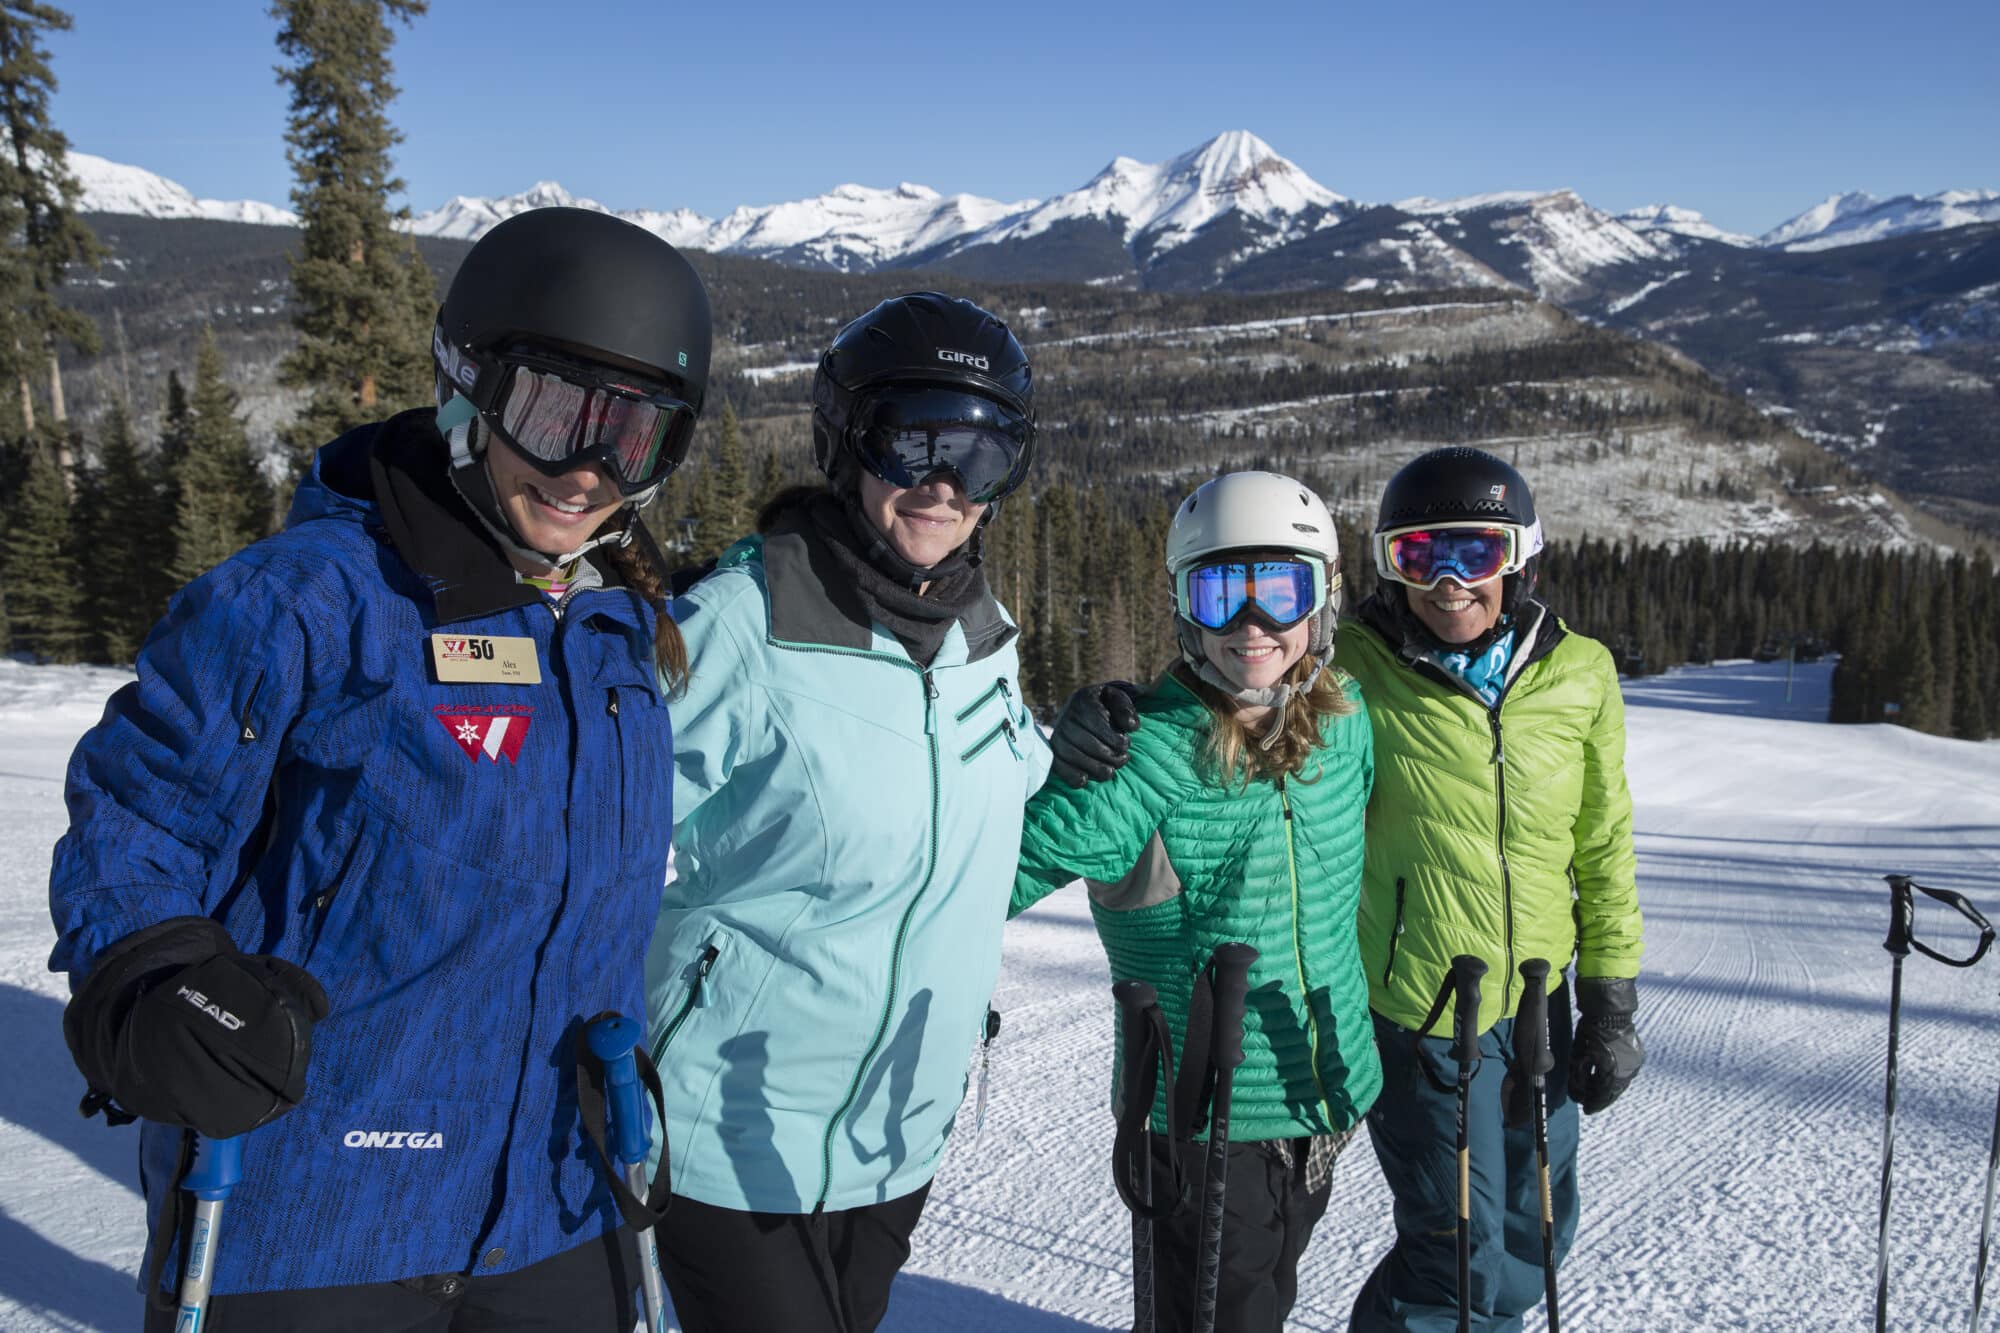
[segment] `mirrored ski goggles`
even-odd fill
[[[1330,588],[1326,566],[1320,561],[1275,558],[1210,562],[1185,569],[1175,579],[1178,614],[1195,625],[1219,635],[1234,631],[1245,619],[1253,617],[1272,630],[1285,631],[1320,610],[1340,589],[1339,575],[1334,574]]]
[[[590,463],[602,464],[627,496],[657,484],[687,457],[697,416],[695,407],[670,394],[610,379],[604,371],[577,366],[511,360],[503,363],[500,388],[482,414],[495,431],[544,474],[553,476]]]
[[[1509,524],[1454,523],[1404,529],[1374,535],[1374,554],[1378,572],[1383,578],[1427,590],[1448,576],[1469,588],[1520,570],[1540,546],[1539,531]]]
[[[1035,429],[1028,417],[982,395],[947,388],[892,386],[863,397],[849,426],[849,440],[857,460],[875,477],[897,488],[912,488],[941,471],[955,473],[969,503],[986,504],[1006,496],[1021,484],[1031,460]]]

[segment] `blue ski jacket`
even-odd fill
[[[618,1222],[601,1166],[577,1124],[573,1047],[581,1022],[604,1010],[641,1013],[643,952],[658,910],[670,839],[670,725],[652,661],[653,613],[639,595],[618,585],[570,593],[560,615],[541,591],[520,585],[446,478],[444,447],[427,409],[353,431],[322,450],[280,533],[241,552],[181,591],[139,655],[136,682],[121,689],[72,756],[66,789],[72,825],[54,852],[50,900],[59,938],[50,963],[78,984],[107,945],[167,917],[209,915],[247,952],[273,954],[306,967],[326,989],[332,1010],[316,1027],[303,1104],[244,1138],[244,1177],[231,1195],[214,1290],[223,1293],[371,1283],[442,1272],[508,1273],[595,1238]],[[530,642],[539,681],[468,683],[443,663],[494,635]],[[141,1175],[154,1225],[173,1177],[181,1129],[144,1124]]]
[[[668,888],[647,966],[652,1043],[665,1090],[674,1192],[720,1208],[790,1214],[860,1207],[906,1196],[931,1180],[942,1158],[995,982],[1025,803],[1048,771],[1048,749],[1019,696],[1014,626],[990,594],[960,616],[927,667],[857,608],[836,606],[839,576],[824,574],[802,532],[781,523],[769,537],[743,541],[672,608],[689,645],[690,687],[675,703],[676,879]]]

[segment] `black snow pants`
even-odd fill
[[[640,1318],[638,1254],[632,1233],[622,1227],[602,1237],[513,1272],[488,1276],[445,1273],[374,1284],[220,1295],[211,1298],[201,1333],[490,1333],[629,1333]],[[177,1311],[147,1306],[145,1333],[174,1333]],[[227,1243],[226,1214],[221,1237]]]
[[[718,1207],[675,1195],[658,1234],[660,1260],[676,1315],[686,1333],[872,1333],[886,1313],[892,1281],[910,1254],[909,1242],[931,1188],[928,1183],[916,1192],[875,1205],[810,1214],[760,1213]]]
[[[1227,1152],[1227,1173],[1215,1328],[1222,1333],[1280,1333],[1297,1294],[1297,1267],[1315,1226],[1328,1207],[1331,1175],[1309,1190],[1306,1181],[1309,1138],[1284,1141],[1230,1143]],[[1192,1140],[1177,1145],[1190,1188],[1189,1203],[1167,1219],[1155,1223],[1156,1326],[1160,1333],[1176,1333],[1193,1328],[1199,1263],[1197,1254],[1206,1153],[1206,1141]],[[1156,1182],[1168,1180],[1165,1137],[1153,1136]]]

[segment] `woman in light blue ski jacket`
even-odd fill
[[[762,534],[737,543],[673,608],[690,653],[691,685],[673,705],[676,880],[669,885],[648,965],[650,1037],[665,1089],[674,1201],[661,1234],[663,1265],[685,1328],[873,1328],[943,1153],[995,981],[1024,803],[1046,774],[1047,750],[1020,696],[1014,625],[987,588],[975,554],[991,502],[1019,483],[1032,448],[1027,363],[1006,327],[974,305],[925,292],[885,303],[840,334],[816,378],[816,455],[834,485],[790,493],[766,509]]]

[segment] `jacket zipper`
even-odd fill
[[[889,987],[874,1035],[856,1068],[850,1088],[825,1128],[822,1146],[822,1181],[813,1214],[822,1213],[831,1184],[832,1141],[838,1125],[855,1102],[862,1081],[887,1032],[899,989],[901,964],[910,922],[917,906],[928,889],[935,874],[939,833],[939,758],[936,704],[940,694],[931,670],[887,654],[800,645],[803,651],[841,655],[874,657],[904,665],[919,673],[924,691],[924,728],[926,733],[931,786],[930,823],[924,877],[900,919],[890,960]]]
[[[1283,809],[1293,922],[1295,961],[1305,1011],[1313,1076],[1321,1106],[1326,1115],[1329,1133],[1334,1130],[1333,1115],[1321,1072],[1319,1023],[1313,1009],[1303,956],[1302,923],[1299,882],[1294,839],[1294,817],[1284,779],[1278,778],[1276,785]]]
[[[1495,769],[1497,799],[1496,822],[1496,851],[1502,877],[1506,973],[1504,979],[1500,1015],[1511,1014],[1512,983],[1515,978],[1514,947],[1514,916],[1511,886],[1511,874],[1505,846],[1507,805],[1502,725],[1497,704],[1488,712],[1494,743],[1492,762]]]
[[[1003,694],[1006,689],[1004,679],[998,679],[971,703],[954,715],[954,721],[962,723],[998,694]]]
[[[706,979],[719,956],[720,950],[711,942],[704,946],[701,957],[696,966],[694,978],[687,997],[654,1047],[652,1054],[655,1065],[663,1064],[668,1047],[677,1032],[694,1008],[698,1007]]]
[[[1018,733],[1010,718],[1003,718],[984,736],[968,750],[961,754],[961,763],[970,763],[988,748],[1003,735],[1007,738],[1009,746],[1017,758],[1024,758],[1018,745]]]
[[[1406,886],[1406,880],[1399,876],[1396,881],[1396,891],[1394,921],[1389,941],[1387,960],[1383,975],[1383,984],[1387,985],[1391,979],[1397,949],[1400,937],[1404,929],[1404,913]]]

